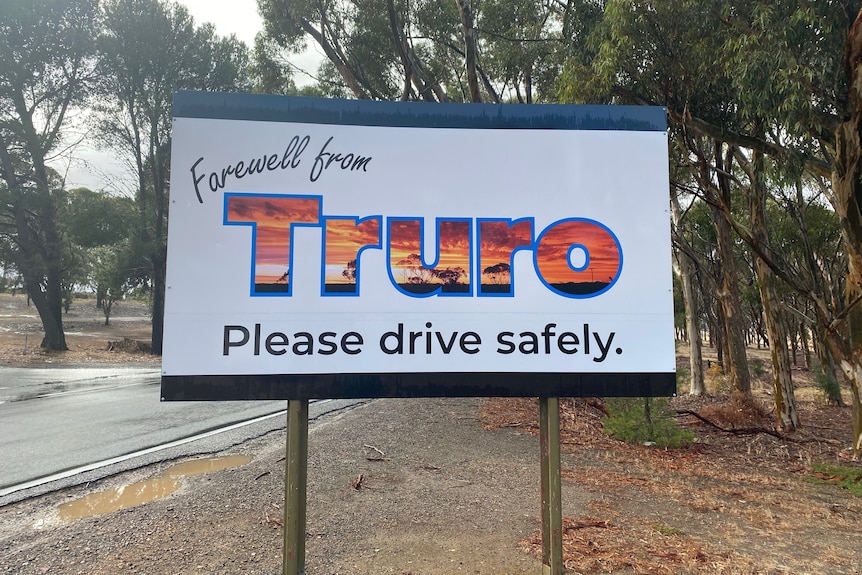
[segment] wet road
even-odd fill
[[[36,479],[199,434],[202,432],[285,410],[286,401],[206,402],[159,402],[160,371],[156,368],[16,369],[0,367],[0,490]],[[281,417],[267,424],[274,428],[285,425]]]

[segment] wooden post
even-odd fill
[[[306,494],[308,449],[308,422],[309,400],[288,400],[285,470],[284,535],[283,554],[283,575],[305,575]]]
[[[562,556],[562,516],[561,493],[560,432],[559,398],[539,398],[540,410],[541,487],[543,551],[542,558],[544,575],[564,575],[564,568]]]

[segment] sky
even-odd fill
[[[207,22],[214,24],[217,32],[221,36],[227,36],[232,33],[252,48],[256,33],[263,29],[263,23],[258,13],[256,0],[230,0],[226,1],[212,0],[180,0],[179,4],[184,4],[194,18],[197,25]]]
[[[135,177],[122,161],[109,152],[98,150],[88,143],[83,118],[79,118],[81,124],[65,130],[68,139],[84,138],[83,142],[56,159],[52,165],[62,173],[66,174],[67,188],[84,186],[94,190],[104,190],[127,194],[133,193]],[[256,0],[178,0],[188,8],[197,26],[209,21],[214,25],[219,36],[234,34],[252,49],[256,33],[263,29],[263,23],[258,13]],[[294,65],[313,73],[322,57],[313,48],[293,61]],[[293,80],[300,86],[310,83],[310,78],[297,72]]]

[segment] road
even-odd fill
[[[286,401],[208,402],[159,402],[159,370],[155,368],[98,368],[24,369],[0,368],[0,497],[16,490],[23,484],[58,474],[145,450],[154,451],[164,445],[237,423],[284,412]],[[258,434],[284,426],[284,417],[275,417],[260,420],[254,433]],[[321,411],[344,408],[344,401],[312,404],[311,417],[319,416]],[[215,449],[211,433],[206,449]],[[237,441],[235,435],[226,434],[225,441]],[[164,455],[177,457],[175,449]]]

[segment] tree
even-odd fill
[[[64,192],[62,178],[47,165],[56,152],[71,109],[84,101],[93,69],[92,54],[92,31],[96,15],[96,0],[5,0],[0,6],[0,182],[0,233],[9,238],[15,265],[24,278],[25,287],[39,314],[44,329],[43,348],[54,350],[67,350],[62,318],[62,291],[64,243],[59,227],[57,214]]]
[[[96,292],[96,307],[102,310],[105,316],[105,325],[109,325],[113,304],[127,294],[131,286],[141,275],[141,263],[132,250],[130,230],[135,220],[134,202],[129,198],[92,191],[86,188],[78,188],[69,191],[61,213],[65,234],[71,244],[81,252],[86,281]]]
[[[117,243],[129,237],[131,227],[134,221],[134,203],[130,198],[94,191],[87,188],[74,188],[66,194],[61,212],[61,217],[68,239],[73,243],[85,248],[89,248]]]
[[[528,0],[417,0],[384,0],[317,2],[293,2],[286,0],[260,0],[259,5],[267,36],[289,53],[298,53],[313,41],[327,58],[318,73],[319,87],[325,93],[338,93],[361,99],[436,101],[500,102],[509,97],[518,101],[538,101],[551,95],[553,83],[557,75],[564,46],[559,37],[559,29],[570,27],[570,4],[592,4],[588,2],[557,2],[539,3]],[[335,84],[345,89],[340,93]]]
[[[403,283],[413,285],[427,285],[435,278],[434,269],[425,267],[419,254],[410,254],[407,258],[399,260],[396,265],[400,269]]]
[[[356,271],[357,273],[356,264],[356,259],[348,261],[345,267],[342,271],[342,275],[348,282],[352,283],[356,283]]]
[[[482,275],[487,277],[491,284],[509,284],[511,281],[511,272],[509,263],[501,262],[487,267],[483,270]]]
[[[850,384],[854,402],[854,446],[857,453],[862,447],[862,307],[862,221],[860,201],[862,102],[856,83],[862,76],[862,38],[860,34],[860,2],[835,0],[814,3],[798,0],[776,3],[771,1],[725,2],[719,5],[704,0],[637,2],[609,0],[593,43],[595,82],[590,82],[593,93],[632,103],[665,104],[673,122],[687,133],[722,142],[726,152],[743,149],[768,155],[790,172],[804,168],[811,177],[826,181],[830,202],[841,222],[844,251],[849,255],[844,302],[828,301],[788,269],[780,255],[757,239],[764,237],[745,228],[726,204],[721,210],[732,226],[779,279],[809,301],[825,343],[834,354]],[[571,70],[585,71],[580,61]]]
[[[453,286],[459,283],[463,276],[467,275],[465,270],[460,266],[456,266],[455,268],[448,267],[444,269],[435,269],[433,272],[434,277],[444,285],[449,286]]]
[[[285,95],[296,94],[297,90],[290,65],[278,45],[262,33],[258,33],[255,38],[249,72],[253,92],[264,94],[278,94]]]
[[[133,240],[148,262],[151,276],[153,325],[152,350],[155,355],[162,351],[165,284],[166,247],[172,96],[174,89],[193,89],[223,91],[247,89],[245,73],[248,62],[248,49],[233,36],[222,39],[217,37],[211,24],[197,27],[185,7],[161,0],[109,0],[104,7],[104,31],[99,40],[99,66],[103,74],[101,89],[103,98],[97,109],[100,117],[99,130],[104,143],[130,159],[137,178],[137,195],[135,199],[138,216]]]
[[[674,267],[680,280],[686,319],[686,331],[688,335],[691,378],[690,395],[701,395],[705,393],[705,389],[703,369],[701,332],[699,323],[700,319],[698,301],[695,295],[694,279],[695,273],[691,258],[680,249],[675,249]],[[682,212],[677,193],[671,193],[671,200],[673,232],[678,244],[681,235],[682,217]]]

